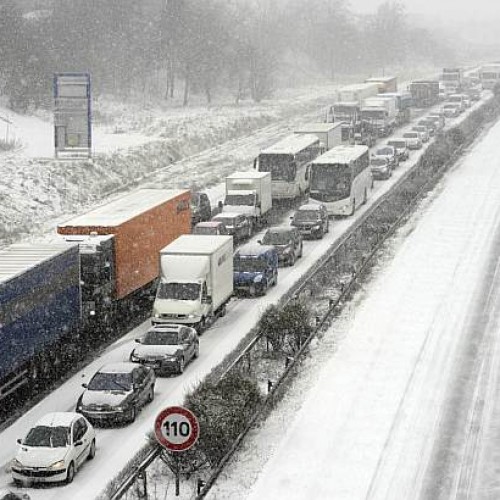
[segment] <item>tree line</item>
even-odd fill
[[[50,103],[52,75],[57,72],[88,71],[92,76],[94,94],[109,93],[125,98],[132,93],[151,88],[165,100],[180,96],[187,105],[192,94],[203,94],[209,104],[217,93],[232,93],[236,101],[247,97],[259,101],[269,96],[286,74],[289,84],[317,77],[333,79],[340,74],[379,74],[389,67],[426,63],[439,64],[453,57],[451,49],[437,35],[410,24],[404,9],[398,2],[386,2],[370,15],[355,16],[345,0],[158,0],[43,0],[1,0],[0,5],[0,92],[7,96],[10,107],[18,111]]]

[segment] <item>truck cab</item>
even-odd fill
[[[265,295],[269,287],[276,285],[278,280],[278,253],[275,247],[270,245],[265,245],[247,244],[239,249],[234,253],[233,260],[234,271],[233,272],[233,285],[235,292],[247,294],[251,296]]]

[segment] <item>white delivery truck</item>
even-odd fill
[[[270,172],[247,171],[245,172],[235,172],[226,178],[226,189],[224,202],[222,208],[222,212],[227,212],[245,214],[249,219],[253,227],[257,227],[265,223],[268,215],[272,207],[272,184]]]
[[[379,87],[377,83],[363,83],[359,84],[354,84],[348,85],[343,87],[337,91],[337,95],[336,102],[351,102],[355,101],[361,103],[365,99],[372,96],[376,95],[379,91]]]
[[[312,134],[317,136],[324,151],[327,151],[334,147],[342,144],[342,122],[337,122],[335,123],[312,123],[306,124],[294,131],[297,134]]]
[[[361,108],[361,118],[364,126],[372,130],[372,132],[380,137],[387,137],[396,126],[397,114],[397,99],[392,95],[391,97],[373,97],[365,99]]]
[[[233,293],[233,238],[229,236],[217,236],[195,235],[190,234],[181,236],[160,251],[160,280],[154,305],[152,323],[172,323],[183,324],[194,327],[200,333],[212,322],[218,317],[224,315],[226,305]]]

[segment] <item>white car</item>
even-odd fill
[[[462,111],[461,106],[459,103],[447,103],[443,106],[443,110],[445,117],[455,117],[459,115]]]
[[[403,137],[406,141],[409,149],[413,150],[422,148],[422,142],[420,133],[416,131],[410,131],[403,134]]]
[[[88,459],[94,459],[96,448],[95,430],[83,415],[72,412],[57,412],[47,414],[32,427],[23,440],[18,439],[19,447],[11,466],[12,477],[16,485],[20,485],[24,483],[65,481],[71,483],[78,468]]]
[[[429,141],[430,137],[429,132],[427,127],[422,125],[412,126],[412,130],[420,133],[422,142],[425,143]]]

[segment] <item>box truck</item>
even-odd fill
[[[373,83],[377,84],[378,88],[378,93],[397,92],[397,76],[382,76],[380,77],[371,77],[365,80],[365,83]]]
[[[235,172],[226,178],[226,183],[225,198],[222,207],[222,212],[245,214],[252,224],[252,233],[254,228],[262,226],[267,221],[267,217],[272,207],[272,191],[271,172],[266,172],[249,171],[245,172]]]
[[[310,123],[302,126],[295,130],[295,134],[313,134],[317,136],[324,151],[329,150],[334,147],[342,144],[342,123],[338,122],[333,123]]]
[[[361,118],[366,127],[373,131],[374,134],[380,137],[387,137],[395,127],[397,115],[396,101],[395,97],[373,97],[364,100],[361,110]]]
[[[0,401],[23,386],[39,383],[43,385],[49,375],[53,374],[63,365],[66,351],[77,343],[81,317],[80,266],[78,245],[71,245],[61,242],[53,244],[15,244],[0,251],[0,342],[2,346],[0,350]]]
[[[179,236],[191,233],[190,190],[140,189],[82,215],[76,217],[58,226],[58,233],[67,237],[78,235],[113,235],[108,274],[101,272],[94,278],[97,282],[113,280],[113,293],[111,297],[113,301],[121,300],[144,287],[154,284],[158,274],[158,252]]]
[[[179,323],[194,327],[200,333],[212,322],[218,317],[224,315],[226,306],[233,292],[233,237],[227,236],[183,235],[160,251],[160,279],[154,304],[152,323]]]
[[[376,83],[362,83],[360,84],[354,84],[348,85],[343,87],[337,91],[337,95],[336,102],[356,102],[361,103],[365,99],[372,96],[376,95],[379,91],[379,85]]]

